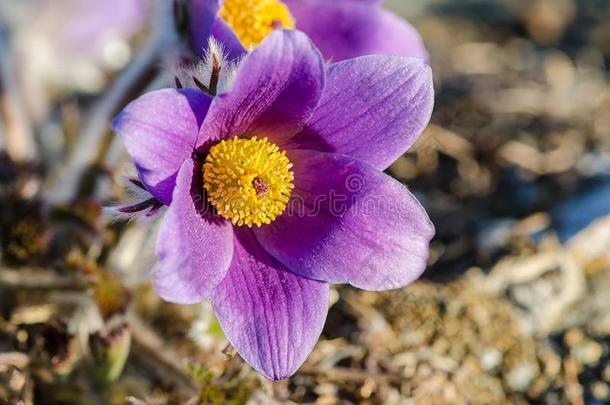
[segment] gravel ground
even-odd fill
[[[418,144],[389,169],[390,174],[405,184],[422,200],[437,228],[428,270],[421,280],[402,290],[374,294],[342,286],[333,290],[333,304],[321,339],[302,369],[290,379],[273,384],[257,376],[229,347],[207,305],[178,306],[160,302],[147,281],[153,261],[154,224],[108,224],[101,214],[102,205],[123,196],[117,181],[127,165],[106,136],[107,146],[87,172],[76,200],[69,205],[51,203],[46,192],[54,177],[53,166],[45,161],[16,162],[4,152],[0,158],[0,403],[47,404],[385,404],[610,404],[610,113],[610,3],[603,0],[387,0],[387,6],[407,17],[420,31],[430,51],[437,97],[431,124]],[[94,103],[94,96],[72,96],[56,100],[47,125],[63,128],[69,146],[80,127],[79,108]]]

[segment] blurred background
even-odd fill
[[[398,291],[371,294],[348,287],[336,287],[324,334],[302,369],[289,380],[271,384],[257,375],[229,348],[207,304],[182,307],[162,302],[150,288],[156,222],[119,224],[104,218],[101,207],[127,198],[120,181],[131,169],[123,148],[110,132],[110,119],[133,97],[174,80],[166,66],[176,44],[171,3],[166,0],[0,0],[0,404],[294,404],[610,404],[610,2],[603,0],[386,0],[386,7],[404,16],[419,29],[431,54],[437,97],[432,122],[417,145],[389,169],[389,173],[405,184],[422,200],[437,228],[428,270],[420,281]]]

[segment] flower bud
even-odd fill
[[[127,324],[123,322],[116,326],[105,330],[96,332],[90,335],[89,340],[90,349],[94,360],[94,373],[97,382],[104,385],[110,384],[116,381],[120,376],[123,370],[129,354],[131,343],[131,332]]]

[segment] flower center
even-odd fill
[[[295,24],[294,19],[290,13],[288,7],[279,0],[225,0],[219,11],[219,15],[234,31],[242,44],[246,49],[258,46],[266,36],[275,30],[280,28],[295,29]]]
[[[284,152],[265,138],[260,139],[254,137],[249,139],[235,138],[222,141],[211,147],[203,167],[204,187],[207,192],[209,201],[217,211],[220,216],[229,219],[235,225],[259,226],[270,223],[278,216],[284,212],[293,188],[293,180],[292,165]]]

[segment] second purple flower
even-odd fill
[[[223,43],[232,58],[240,56],[243,52],[259,45],[266,36],[277,29],[297,29],[306,33],[320,50],[325,60],[334,62],[369,54],[383,54],[416,57],[428,60],[428,54],[420,36],[414,27],[396,15],[383,9],[380,0],[187,0],[189,5],[189,30],[191,43],[197,53],[206,48],[210,35]]]

